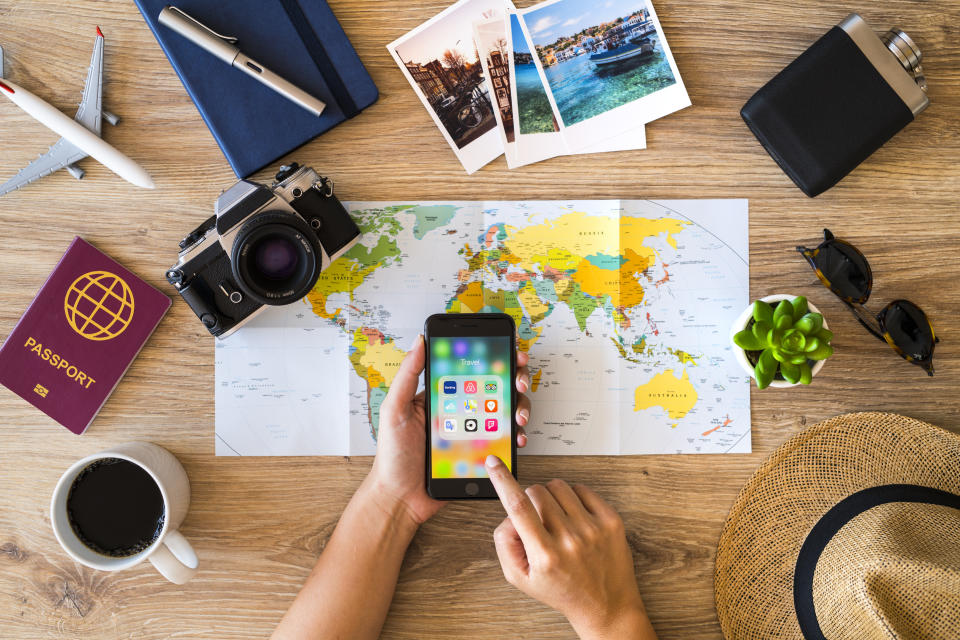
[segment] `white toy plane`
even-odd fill
[[[148,173],[134,161],[100,138],[102,118],[114,126],[120,120],[117,116],[102,109],[102,63],[104,39],[99,27],[81,101],[73,120],[48,103],[10,81],[2,78],[3,56],[0,48],[0,94],[9,99],[28,114],[62,137],[43,154],[0,187],[0,196],[64,168],[76,178],[81,179],[85,172],[76,166],[76,162],[88,156],[92,157],[121,177],[135,185],[146,188],[153,188],[154,184]]]

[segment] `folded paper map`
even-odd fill
[[[270,309],[216,347],[216,451],[218,455],[373,455],[382,402],[406,350],[432,313],[497,311],[511,314],[519,330],[519,347],[530,354],[532,413],[526,454],[743,453],[751,451],[749,379],[736,362],[729,341],[729,327],[749,301],[747,200],[630,201],[345,203],[364,233],[360,243],[323,273],[312,293],[300,302]]]

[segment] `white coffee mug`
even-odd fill
[[[190,489],[188,477],[180,462],[168,451],[154,444],[145,442],[130,442],[84,458],[73,464],[60,478],[53,493],[51,504],[51,519],[54,532],[63,549],[77,561],[92,568],[107,571],[115,571],[128,568],[148,559],[165,578],[177,584],[184,584],[194,575],[198,566],[198,558],[192,546],[177,529],[186,515],[190,499]],[[149,547],[134,555],[123,557],[106,556],[89,548],[78,538],[69,521],[67,510],[67,501],[70,490],[79,473],[93,462],[107,458],[118,458],[137,464],[151,476],[158,486],[162,496],[164,509],[164,522],[159,536]]]

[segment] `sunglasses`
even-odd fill
[[[857,320],[873,335],[889,344],[899,355],[908,361],[921,367],[932,377],[934,370],[932,361],[935,344],[939,341],[926,314],[914,303],[901,299],[889,303],[879,313],[873,314],[864,307],[871,293],[873,281],[872,272],[868,262],[862,253],[850,243],[834,237],[830,230],[824,229],[824,241],[814,249],[798,246],[797,251],[801,253],[814,270],[821,282],[843,301],[854,314]]]

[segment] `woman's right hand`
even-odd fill
[[[493,455],[486,460],[487,471],[508,516],[494,531],[494,539],[499,560],[507,581],[528,595],[555,609],[565,615],[581,638],[655,639],[655,633],[648,619],[637,587],[631,552],[626,540],[622,521],[616,511],[593,491],[582,485],[571,486],[562,480],[552,480],[545,485],[533,485],[524,492],[502,461]]]

